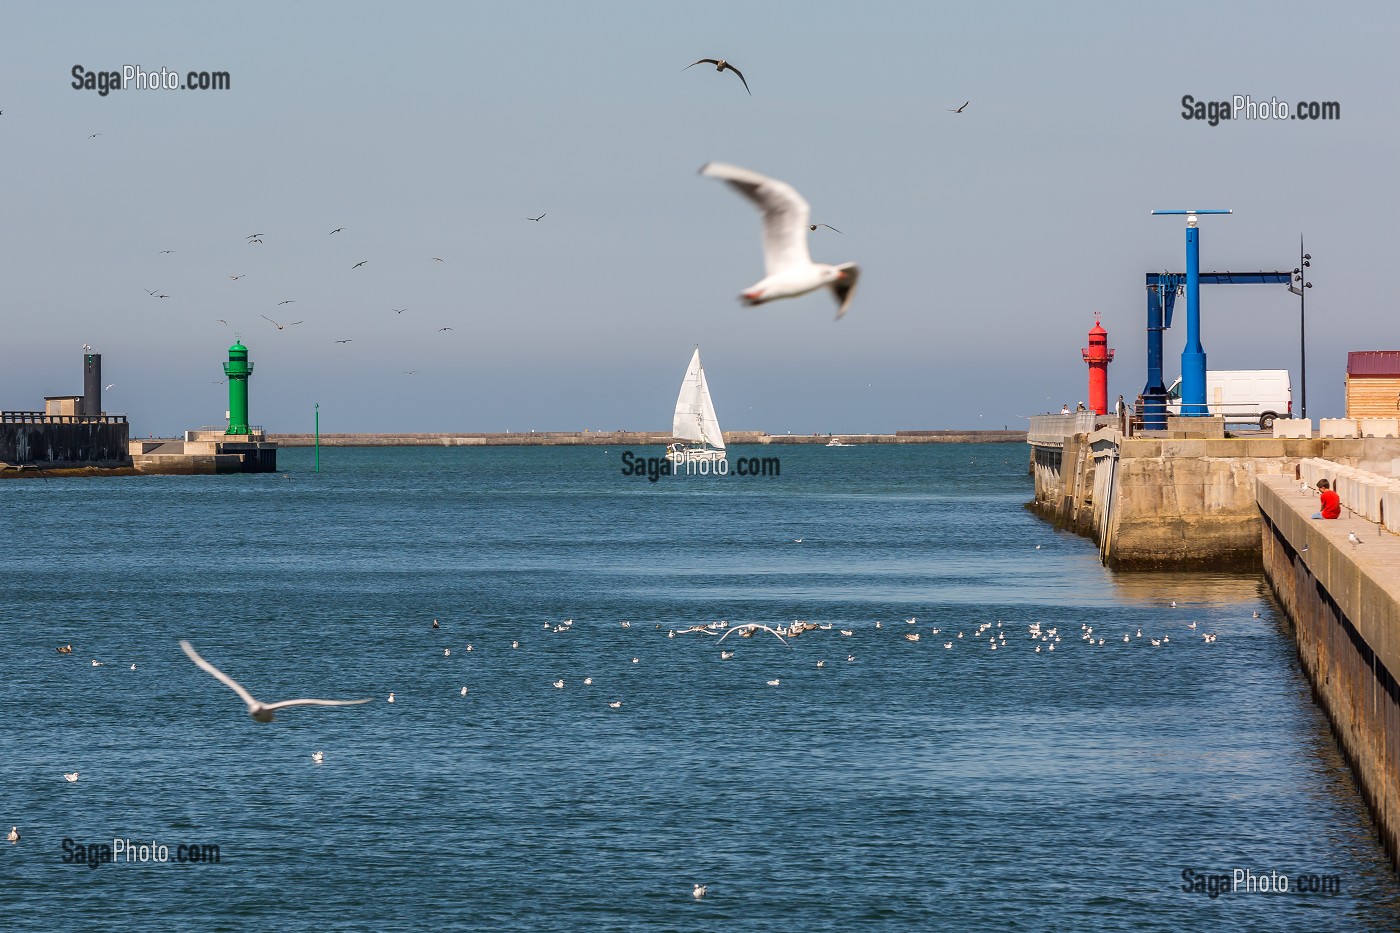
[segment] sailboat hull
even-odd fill
[[[677,444],[669,446],[664,458],[674,463],[714,462],[726,460],[726,452],[721,449],[706,447],[687,447]]]

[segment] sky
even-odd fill
[[[1200,223],[1203,270],[1292,270],[1304,235],[1312,261],[1307,308],[1308,414],[1341,416],[1347,351],[1400,348],[1400,317],[1390,289],[1400,158],[1400,8],[1392,4],[1170,4],[655,3],[11,4],[0,10],[0,409],[39,410],[45,396],[82,392],[81,346],[103,353],[106,410],[128,414],[135,436],[223,423],[227,400],[221,365],[236,334],[251,350],[250,420],[275,432],[310,430],[317,403],[323,431],[667,430],[681,377],[697,344],[723,428],[803,433],[1025,427],[1025,417],[1086,398],[1087,369],[1079,355],[1097,312],[1116,351],[1108,391],[1133,399],[1145,384],[1146,271],[1184,268],[1184,222],[1151,209],[1231,208]],[[826,291],[748,309],[736,299],[763,275],[758,213],[724,184],[696,173],[709,160],[733,163],[790,182],[831,227],[810,235],[814,260],[861,263],[859,287],[843,320]],[[1211,369],[1289,368],[1298,406],[1300,303],[1279,284],[1203,287],[1202,336]],[[1182,118],[1184,94],[1203,100],[1337,101],[1336,121],[1197,121]],[[73,89],[77,65],[88,71],[228,71],[227,91]],[[1186,325],[1181,308],[1166,338],[1166,382],[1178,375]],[[686,65],[701,57],[725,58],[744,71],[752,96],[732,74]]]

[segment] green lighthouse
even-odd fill
[[[253,369],[253,364],[248,361],[248,349],[238,339],[229,349],[229,359],[223,366],[229,386],[228,427],[226,435],[246,435],[250,433],[250,427],[248,423],[248,379]]]

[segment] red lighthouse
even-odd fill
[[[1107,388],[1107,366],[1113,359],[1115,350],[1107,348],[1107,331],[1099,324],[1099,317],[1096,312],[1094,325],[1088,333],[1089,346],[1081,350],[1083,359],[1089,366],[1088,387],[1088,408],[1099,415],[1107,414],[1108,405]]]

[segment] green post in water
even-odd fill
[[[229,361],[223,365],[229,387],[229,423],[226,435],[245,435],[251,433],[248,421],[248,379],[253,369],[253,364],[248,361],[248,349],[238,339],[229,349]]]
[[[315,456],[316,472],[320,472],[319,432],[319,403],[316,403],[315,408]]]

